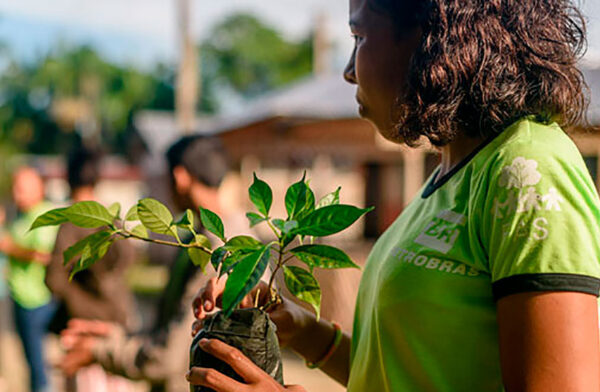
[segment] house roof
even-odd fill
[[[357,104],[354,98],[355,94],[355,87],[344,81],[341,74],[311,76],[299,82],[256,98],[237,110],[222,114],[199,125],[199,130],[204,133],[220,133],[254,124],[270,119],[278,118],[320,120],[358,118]]]
[[[221,114],[211,118],[197,118],[197,133],[210,134],[221,133],[258,123],[266,120],[279,118],[317,120],[342,119],[358,118],[357,109],[357,104],[354,97],[356,88],[344,81],[341,75],[337,74],[330,75],[311,76],[295,84],[267,94],[253,100],[236,111]],[[150,150],[162,154],[167,147],[179,137],[174,117],[172,112],[143,111],[136,116],[136,126],[140,131]],[[595,125],[600,123],[600,67],[598,68],[587,68],[583,70],[584,76],[591,91],[591,102],[588,114],[589,121]]]

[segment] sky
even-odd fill
[[[142,66],[150,66],[158,61],[173,62],[177,59],[175,0],[0,0],[0,42],[4,41],[18,58],[29,59],[42,55],[58,45],[91,44],[112,60]],[[194,37],[199,40],[205,37],[211,26],[230,13],[237,11],[252,12],[290,37],[298,37],[306,34],[312,26],[317,15],[323,13],[328,16],[328,31],[337,48],[337,66],[343,65],[343,57],[350,53],[352,42],[347,25],[348,15],[348,0],[192,0],[192,30]],[[582,7],[589,21],[589,38],[590,48],[586,59],[588,64],[600,64],[600,0],[582,0]]]

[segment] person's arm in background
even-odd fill
[[[566,391],[579,392],[600,392],[600,343],[598,325],[598,305],[596,296],[588,294],[572,292],[545,292],[543,293],[524,293],[507,296],[498,301],[497,310],[501,364],[504,384],[507,392]]]
[[[8,256],[20,260],[18,261],[27,262],[38,263],[43,265],[47,265],[50,261],[50,254],[48,253],[25,248],[18,245],[14,241],[10,235],[5,233],[0,240],[0,251]]]

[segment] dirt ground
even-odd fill
[[[10,317],[5,317],[11,313],[0,308],[0,392],[28,392],[28,382],[27,369],[24,362],[22,349],[18,338],[12,329]],[[341,392],[345,389],[318,370],[311,370],[305,367],[303,361],[292,352],[286,351],[284,355],[284,379],[287,384],[298,384],[304,386],[308,392]],[[50,336],[47,340],[47,351],[49,363],[56,363],[60,357],[60,350],[57,340]],[[65,392],[63,380],[58,372],[52,371],[52,381],[55,392]],[[138,386],[140,392],[145,392],[149,389],[141,382]],[[84,392],[95,392],[93,391],[80,391]]]

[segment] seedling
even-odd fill
[[[121,218],[121,206],[117,203],[107,207],[95,201],[80,202],[65,208],[54,209],[38,217],[32,225],[31,230],[44,226],[59,225],[68,222],[83,228],[101,229],[69,247],[63,254],[65,265],[76,257],[80,257],[71,270],[70,277],[91,266],[103,257],[115,241],[130,239],[143,241],[186,249],[191,261],[204,270],[210,262],[220,277],[229,274],[223,296],[223,312],[227,318],[237,308],[244,297],[255,287],[270,264],[272,272],[268,286],[271,300],[259,308],[265,311],[281,299],[273,286],[278,273],[283,273],[284,281],[291,294],[312,306],[318,318],[320,314],[322,292],[313,274],[315,269],[359,268],[343,250],[327,245],[313,243],[316,238],[326,237],[344,231],[372,208],[363,209],[350,205],[340,204],[340,188],[325,196],[317,202],[304,174],[302,179],[289,187],[285,196],[286,218],[273,218],[270,214],[273,196],[270,186],[255,175],[249,190],[249,198],[257,210],[246,214],[251,227],[266,223],[275,236],[271,242],[263,242],[253,237],[244,235],[227,238],[222,218],[210,210],[200,207],[199,214],[203,228],[212,233],[223,243],[215,248],[205,235],[198,233],[195,229],[193,212],[188,209],[179,220],[175,221],[169,209],[159,201],[149,198],[142,199]],[[173,240],[150,238],[148,232],[166,235]],[[288,265],[294,257],[302,262],[306,268]]]

